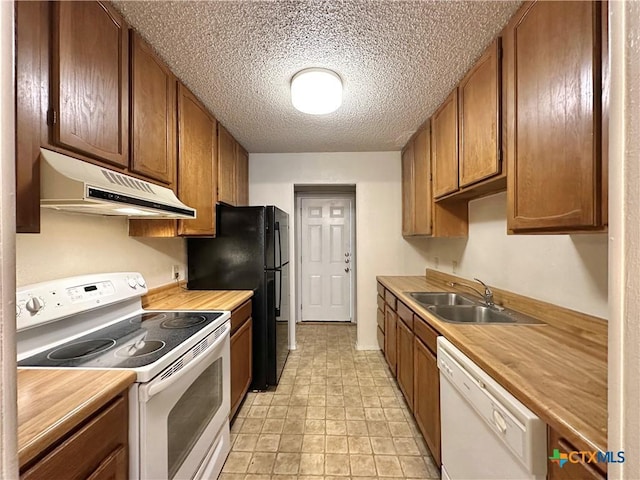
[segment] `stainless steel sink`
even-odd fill
[[[445,292],[408,292],[410,296],[414,298],[417,302],[426,307],[437,305],[474,305],[478,303],[475,301],[457,293]]]
[[[492,308],[480,305],[431,305],[426,308],[443,321],[454,323],[475,324],[544,324],[535,319],[511,310]]]

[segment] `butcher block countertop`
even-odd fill
[[[176,285],[170,285],[151,290],[147,295],[142,298],[143,306],[146,309],[155,309],[172,310],[176,309],[191,310],[226,310],[231,311],[240,306],[254,295],[252,290],[186,290],[182,283],[180,286]]]
[[[82,423],[89,417],[130,386],[137,376],[132,372],[111,370],[107,371],[72,369],[29,369],[19,368],[17,376],[18,434],[18,453],[20,469]]]
[[[585,449],[607,451],[607,322],[601,319],[493,288],[496,303],[542,320],[544,325],[463,325],[440,321],[405,292],[424,291],[457,291],[473,298],[466,290],[452,288],[447,283],[454,279],[471,285],[475,282],[428,270],[426,277],[409,277],[379,276],[378,281],[430,325],[454,344],[486,372],[561,435]]]

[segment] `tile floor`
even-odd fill
[[[352,325],[297,325],[298,349],[290,354],[279,384],[274,391],[249,393],[231,428],[232,449],[219,480],[271,479],[276,480],[370,479],[377,478],[440,479],[439,472],[428,452],[420,433],[388,368],[381,351],[355,351],[356,328]]]

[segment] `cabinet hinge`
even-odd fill
[[[57,122],[57,113],[55,109],[49,109],[47,112],[47,124],[50,125],[55,125]]]

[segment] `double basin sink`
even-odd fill
[[[448,292],[406,292],[416,301],[441,320],[452,323],[475,324],[542,324],[543,322],[514,311],[497,306],[489,307],[464,295]]]

